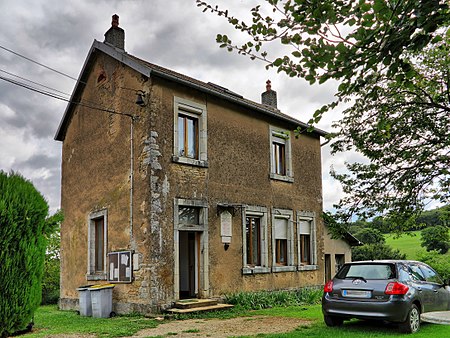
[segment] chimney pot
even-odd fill
[[[273,107],[273,108],[277,109],[277,95],[276,91],[272,90],[271,87],[271,82],[272,81],[268,80],[266,82],[266,91],[261,94],[261,100],[262,104]]]
[[[119,25],[119,16],[116,14],[115,13],[112,17],[112,24],[111,22],[112,27],[118,27]]]

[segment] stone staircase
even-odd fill
[[[180,300],[175,303],[173,308],[167,310],[167,312],[172,313],[185,313],[202,312],[219,310],[231,308],[233,307],[233,305],[220,303],[216,300],[208,299],[183,299],[185,300]]]

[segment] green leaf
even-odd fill
[[[279,58],[277,58],[273,63],[274,66],[278,67],[282,65],[283,63],[283,59]]]

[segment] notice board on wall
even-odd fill
[[[108,280],[112,282],[121,282],[128,283],[132,282],[132,251],[118,251],[116,252],[112,252],[108,253],[109,263]]]

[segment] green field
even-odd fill
[[[392,234],[385,235],[386,243],[393,248],[399,250],[407,256],[407,259],[413,259],[411,260],[417,259],[417,256],[420,251],[425,251],[425,248],[421,246],[421,236],[420,231],[413,231],[408,233],[402,234],[401,237],[396,237]]]
[[[241,316],[250,317],[246,320],[252,320],[251,316],[260,315],[277,318],[284,317],[298,318],[299,325],[296,329],[288,333],[268,334],[260,334],[251,337],[282,338],[303,338],[307,337],[322,338],[333,337],[337,338],[382,337],[406,337],[406,335],[398,333],[396,325],[381,325],[376,322],[352,320],[344,323],[341,327],[327,327],[324,323],[320,305],[277,307],[256,311],[240,311],[235,309],[221,312],[204,314],[205,318],[211,319],[216,318],[221,319]],[[88,337],[107,338],[130,337],[134,335],[139,331],[146,328],[154,328],[162,322],[136,315],[132,316],[119,316],[112,318],[103,318],[81,317],[73,311],[58,311],[55,306],[42,306],[35,312],[35,326],[32,332],[20,337],[27,338],[54,337]],[[450,326],[423,323],[419,332],[414,334],[414,338],[438,338],[450,336]],[[188,333],[193,333],[199,337],[213,337],[213,335],[204,334],[199,330],[191,330],[182,332],[181,336]],[[177,333],[169,333],[161,337],[177,336]],[[172,320],[166,320],[162,323],[177,323]]]

